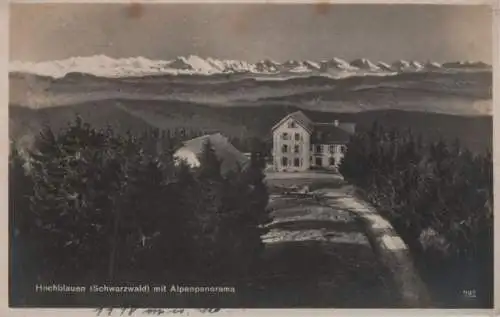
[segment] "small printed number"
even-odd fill
[[[476,298],[476,290],[472,289],[466,289],[468,290],[463,290],[462,293],[463,296],[469,298]]]

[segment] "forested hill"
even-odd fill
[[[114,99],[83,103],[74,105],[37,109],[26,108],[11,104],[9,108],[9,124],[10,138],[27,142],[37,133],[43,124],[47,123],[56,130],[66,126],[78,114],[86,121],[97,127],[103,127],[109,124],[119,132],[141,132],[151,127],[163,129],[191,129],[208,133],[218,131],[230,137],[245,138],[256,136],[263,139],[269,139],[271,127],[288,113],[299,110],[299,108],[291,106],[213,107],[185,102],[130,100],[118,100]],[[337,113],[302,110],[315,121],[330,122],[336,119],[343,121],[356,123],[359,130],[367,130],[376,121],[387,128],[410,129],[416,134],[422,134],[424,138],[434,140],[442,137],[448,140],[459,139],[463,145],[475,152],[480,152],[492,146],[492,116],[464,116],[441,114],[426,112],[415,112],[395,110],[381,110],[352,113]]]

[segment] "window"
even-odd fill
[[[335,145],[329,145],[329,151],[330,153],[334,153],[335,151]]]
[[[288,159],[287,157],[283,157],[282,160],[282,165],[283,167],[287,167],[288,165]]]
[[[299,167],[300,165],[300,159],[299,158],[295,158],[294,161],[294,165],[295,167]]]
[[[322,166],[322,161],[321,157],[316,157],[315,161],[315,165],[320,166]]]
[[[314,163],[313,162],[313,158],[314,157],[310,156],[310,164]]]
[[[347,146],[343,145],[341,145],[341,151],[342,153],[346,153],[347,151]]]
[[[316,153],[322,153],[322,146],[320,145],[316,145]]]
[[[299,145],[295,145],[294,147],[294,151],[295,153],[299,153],[300,151],[300,146]]]
[[[311,152],[314,153],[314,145],[311,144],[310,149]],[[312,161],[312,160],[311,159],[311,161]]]
[[[295,133],[295,139],[296,141],[300,141],[301,137],[300,139],[300,134],[299,133]]]
[[[296,128],[296,123],[294,121],[290,121],[288,124],[288,128]]]
[[[330,157],[329,160],[329,164],[330,166],[334,166],[335,164],[335,158],[334,157]]]
[[[282,134],[282,139],[284,140],[288,140],[288,132],[287,134],[286,132]]]
[[[288,151],[288,145],[284,144],[286,145],[282,145],[282,153],[287,153]]]

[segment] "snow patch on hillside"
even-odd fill
[[[263,242],[267,244],[288,242],[311,241],[319,241],[333,243],[341,243],[365,245],[368,246],[369,242],[366,236],[360,232],[332,232],[325,229],[297,230],[293,231],[289,231],[273,229],[262,237]]]

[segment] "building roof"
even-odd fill
[[[184,142],[183,145],[176,153],[182,153],[191,152],[198,158],[202,153],[205,142],[209,140],[217,156],[221,162],[221,169],[224,174],[230,170],[236,170],[237,166],[244,168],[249,162],[249,158],[235,148],[228,140],[226,137],[219,133],[208,135],[204,135]]]
[[[339,123],[338,127],[343,130],[351,134],[354,134],[355,132],[355,124],[353,123],[348,123],[343,122]]]
[[[290,118],[294,119],[299,124],[305,128],[312,135],[311,143],[324,144],[349,143],[350,135],[355,133],[355,123],[339,122],[330,122],[326,123],[314,122],[301,111],[297,111],[287,115],[275,125],[272,127],[273,132],[277,127],[281,126],[284,122]]]
[[[314,123],[301,111],[297,111],[292,113],[291,113],[286,116],[276,124],[272,127],[272,131],[273,131],[280,126],[286,121],[290,118],[291,118],[309,132],[312,132]]]
[[[343,144],[348,143],[351,135],[352,134],[338,126],[333,125],[335,124],[326,123],[316,123],[314,126],[314,132],[311,137],[311,144]]]

